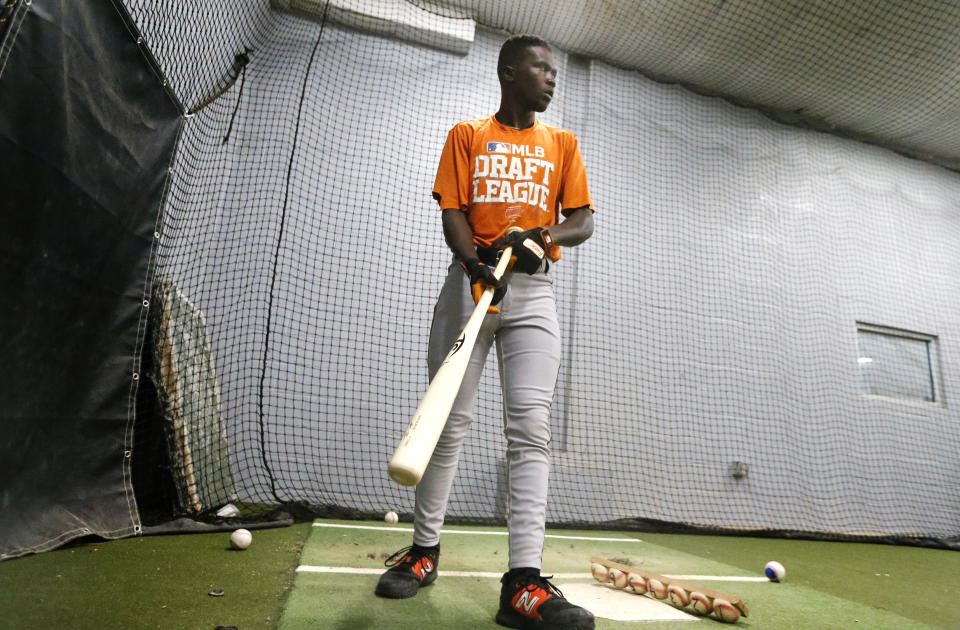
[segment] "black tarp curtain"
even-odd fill
[[[119,1],[32,0],[15,32],[7,33],[0,82],[0,406],[0,559],[51,549],[79,536],[123,537],[138,532],[140,524],[130,476],[140,342],[148,304],[144,304],[157,221],[169,166],[183,116],[142,48]]]

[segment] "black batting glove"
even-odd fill
[[[478,303],[480,298],[487,287],[493,287],[495,291],[488,312],[493,314],[500,313],[499,309],[493,306],[497,304],[502,300],[506,291],[506,284],[501,280],[496,278],[493,269],[486,265],[477,258],[472,258],[462,262],[470,278],[471,290],[475,304]]]
[[[539,227],[527,231],[511,233],[494,243],[495,247],[503,248],[507,246],[512,246],[512,257],[517,258],[513,268],[531,275],[538,271],[544,259],[548,254],[550,248],[554,246],[554,240],[548,228],[544,227]]]

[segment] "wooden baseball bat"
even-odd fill
[[[407,486],[416,485],[420,481],[442,431],[459,390],[480,328],[495,291],[492,287],[486,287],[471,316],[436,373],[413,416],[403,437],[394,453],[388,467],[389,476],[399,484]],[[508,246],[503,251],[494,272],[498,279],[504,276],[513,248]],[[507,233],[522,231],[519,227],[508,228]]]

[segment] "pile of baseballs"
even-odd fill
[[[697,591],[689,592],[680,585],[673,584],[665,585],[661,580],[652,577],[648,578],[636,573],[627,573],[616,568],[597,563],[591,563],[591,572],[595,580],[602,583],[607,583],[617,588],[658,599],[667,601],[678,608],[687,608],[700,615],[714,614],[718,619],[730,623],[738,621],[741,615],[739,609],[725,599],[713,598]]]

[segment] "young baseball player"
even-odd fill
[[[497,622],[507,627],[558,630],[588,630],[594,628],[593,614],[571,603],[540,573],[549,471],[550,409],[560,364],[561,342],[550,265],[560,259],[562,246],[575,246],[593,233],[593,212],[583,161],[573,133],[545,125],[537,119],[553,98],[557,75],[549,43],[530,34],[508,38],[501,48],[497,70],[501,87],[501,105],[495,116],[459,123],[448,133],[432,194],[440,205],[445,240],[455,255],[436,306],[428,347],[428,367],[432,378],[466,322],[485,286],[496,288],[494,301],[486,316],[455,403],[430,462],[416,490],[413,545],[394,554],[376,588],[377,596],[406,599],[436,580],[439,555],[439,535],[462,444],[472,420],[479,380],[488,352],[495,342],[501,376],[509,483],[509,570],[503,577]],[[499,281],[492,272],[501,249],[512,244],[513,270]],[[506,235],[511,226],[519,226],[522,231]]]

